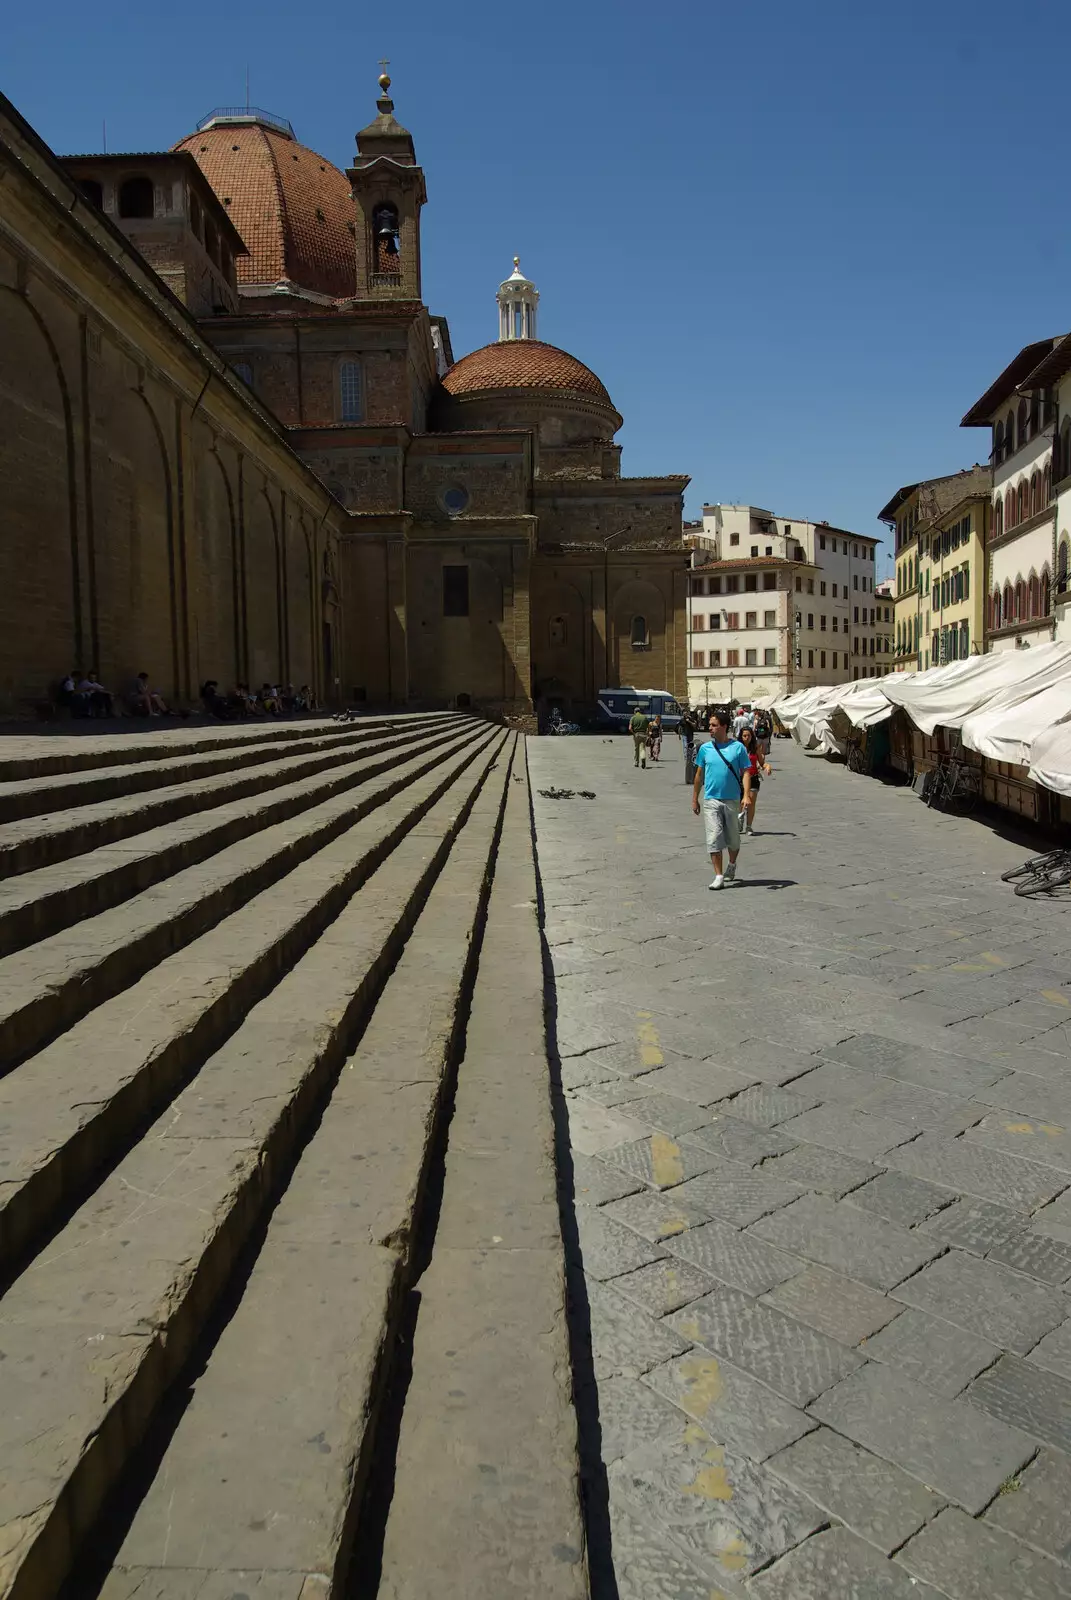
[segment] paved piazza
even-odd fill
[[[755,838],[743,842],[740,885],[715,895],[676,740],[667,739],[661,766],[637,773],[625,738],[532,739],[529,748],[560,1081],[560,1153],[593,1592],[597,1600],[844,1600],[853,1597],[1049,1600],[1071,1591],[1071,916],[1062,904],[1016,898],[999,873],[1031,852],[982,822],[932,814],[913,796],[774,742],[775,776],[762,786]]]

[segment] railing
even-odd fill
[[[402,273],[374,273],[370,275],[369,282],[371,288],[399,288],[403,287]]]
[[[292,125],[288,120],[261,108],[245,105],[247,106],[217,107],[196,124],[196,131],[203,131],[216,122],[239,122],[262,123],[274,128],[285,134],[292,139],[296,138]]]

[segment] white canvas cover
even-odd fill
[[[1071,660],[1054,659],[1038,671],[1001,690],[984,708],[968,717],[961,726],[961,738],[964,745],[993,760],[1029,766],[1034,743],[1037,737],[1071,717]]]
[[[1032,780],[1062,795],[1071,797],[1071,722],[1063,722],[1037,735],[1032,744],[1028,777]]]
[[[898,675],[884,681],[883,690],[893,704],[902,706],[916,727],[930,736],[938,725],[958,728],[971,713],[988,705],[994,696],[1009,685],[1026,681],[1036,675],[1042,676],[1055,660],[1071,659],[1071,646],[1048,643],[1027,650],[975,656],[921,673]]]

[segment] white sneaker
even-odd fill
[[[722,890],[724,880],[724,874],[716,874],[709,885],[709,890]]]
[[[730,886],[737,882],[736,873],[736,863],[729,863],[725,869],[724,878],[725,883]]]

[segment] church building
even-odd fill
[[[539,293],[516,257],[487,320],[497,339],[455,361],[447,322],[423,303],[420,235],[427,188],[410,133],[397,122],[384,75],[374,120],[358,134],[355,161],[345,173],[298,141],[288,121],[251,107],[217,109],[167,153],[55,157],[6,102],[0,103],[0,539],[26,568],[1,600],[0,709],[22,711],[69,667],[92,667],[118,687],[142,669],[175,700],[195,700],[200,680],[312,682],[326,703],[474,705],[524,713],[541,697],[578,709],[593,704],[600,686],[628,683],[686,693],[686,553],[680,537],[685,476],[622,477],[619,414],[601,380],[577,358],[538,337]]]

